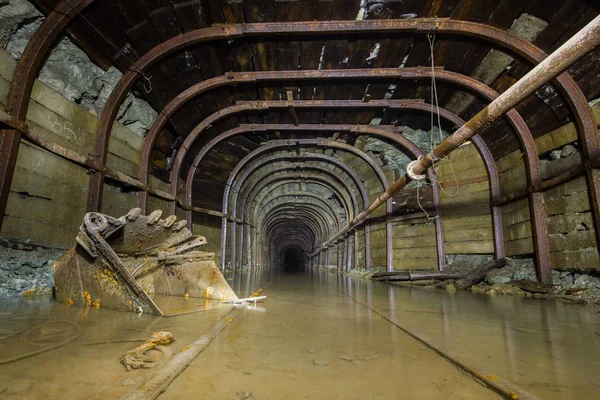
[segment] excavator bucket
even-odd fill
[[[155,211],[148,216],[142,215],[140,208],[134,208],[126,215],[117,219],[100,213],[87,213],[76,239],[78,243],[54,264],[55,294],[57,300],[65,303],[114,309],[124,311],[149,313],[159,315],[165,315],[153,300],[155,294],[214,299],[225,301],[238,299],[214,262],[214,253],[202,252],[197,249],[206,243],[205,237],[194,235],[186,227],[186,220],[176,221],[175,215],[161,220],[161,211]]]

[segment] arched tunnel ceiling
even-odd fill
[[[431,135],[438,135],[432,125],[432,104],[439,104],[442,113],[441,128],[448,134],[508,88],[548,54],[599,14],[598,6],[592,1],[527,0],[484,1],[450,0],[363,1],[355,0],[240,1],[94,0],[76,1],[36,0],[38,7],[47,14],[56,8],[73,17],[68,33],[102,67],[115,66],[125,73],[103,110],[96,145],[99,161],[105,161],[107,142],[115,112],[130,89],[146,99],[160,114],[146,139],[139,179],[146,183],[148,172],[167,182],[171,179],[173,195],[186,193],[190,205],[216,210],[229,206],[223,197],[236,166],[250,154],[272,158],[277,152],[259,152],[264,145],[279,140],[326,138],[367,151],[369,157],[394,178],[417,153],[363,129],[376,125],[411,142],[425,152]],[[531,148],[532,139],[573,120],[584,126],[581,110],[588,103],[574,91],[580,90],[589,102],[600,95],[598,48],[569,69],[569,74],[541,88],[520,104],[512,114],[486,128],[476,145],[481,155],[487,155],[488,173],[494,161],[517,149],[524,149],[532,183],[539,179],[538,156]],[[339,175],[340,185],[348,192],[335,194],[340,206],[347,214],[367,205],[356,182],[330,163],[341,158],[344,148],[299,147],[278,152],[298,155],[311,153],[332,159],[319,162]],[[271,163],[271,173],[297,173],[286,179],[291,182],[314,167],[310,160],[302,160],[294,171],[288,167],[298,162],[292,157],[288,163]],[[239,131],[212,146],[211,140],[235,129]],[[89,188],[101,191],[102,181],[95,180]],[[354,153],[346,162],[361,159]],[[428,193],[426,203],[437,194]],[[341,191],[331,186],[331,193]]]

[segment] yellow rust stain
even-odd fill
[[[68,297],[65,301],[66,305],[67,305],[69,306],[73,304],[73,301],[69,298]]]
[[[92,308],[93,307],[97,309],[101,308],[100,307],[100,299],[95,300],[92,304]]]
[[[495,376],[490,375],[486,375],[485,378],[489,380],[496,381],[499,379]]]
[[[229,323],[230,323],[234,320],[230,317],[229,316],[227,320],[228,322]]]
[[[517,400],[519,398],[517,394],[516,393],[512,393],[511,391],[510,396],[510,398],[514,400]]]
[[[34,290],[32,289],[30,289],[28,290],[22,294],[24,295],[22,296],[26,297],[33,296],[34,294]]]
[[[91,304],[91,297],[90,293],[86,290],[87,291],[84,291],[85,304],[86,306],[90,306]]]
[[[55,262],[53,262],[52,265],[52,271],[54,272],[56,271],[56,267],[57,263]]]

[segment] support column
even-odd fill
[[[392,215],[386,214],[386,269],[389,273],[394,270],[393,259],[393,225],[390,220]]]
[[[551,268],[549,255],[550,255],[548,239],[548,234],[546,220],[546,214],[544,205],[542,201],[542,193],[531,193],[529,196],[529,200],[532,228],[533,226],[533,239],[535,247],[535,254],[538,280],[543,283],[552,283]]]
[[[354,245],[354,235],[352,232],[348,237],[347,242],[348,240],[347,253],[348,253],[347,258],[347,272],[349,272],[352,270],[353,266]]]
[[[224,272],[226,268],[226,253],[227,231],[227,218],[223,216],[222,220],[221,235],[221,268]]]

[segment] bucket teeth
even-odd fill
[[[73,295],[87,291],[104,308],[135,312],[145,312],[160,315],[164,314],[150,295],[157,294],[217,299],[238,299],[215,264],[214,253],[199,251],[199,247],[206,244],[206,238],[192,233],[187,227],[187,220],[178,220],[174,214],[160,220],[162,213],[159,209],[147,216],[142,214],[141,208],[134,208],[118,219],[99,213],[86,213],[77,238],[77,246],[55,263],[54,273],[57,300],[89,307],[89,301],[82,295]]]
[[[160,218],[162,215],[162,211],[160,210],[154,210],[147,218],[147,219],[146,223],[149,225],[153,225],[157,222],[158,222]]]
[[[140,209],[142,208],[133,208],[127,213],[126,218],[129,221],[135,221],[140,215],[142,210]]]
[[[166,220],[161,221],[163,227],[168,228],[170,228],[176,222],[177,218],[175,215],[172,215],[165,219]]]
[[[185,220],[180,220],[173,224],[172,229],[173,230],[177,232],[181,230],[186,227],[187,223],[187,221]]]

